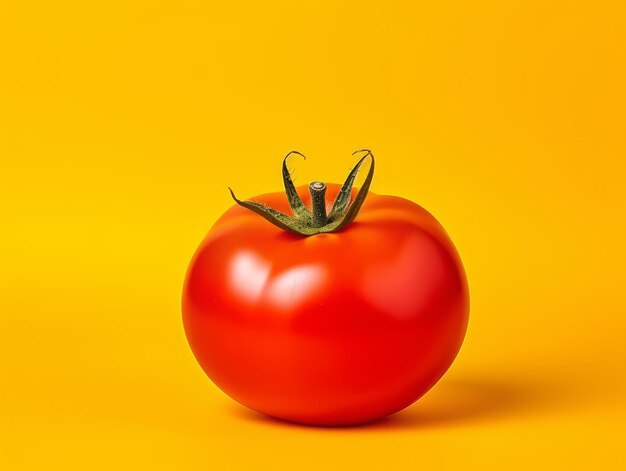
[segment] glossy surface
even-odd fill
[[[467,283],[459,257],[444,230],[427,211],[406,199],[370,193],[355,221],[341,232],[303,237],[284,232],[248,210],[234,206],[220,218],[199,247],[189,267],[183,293],[183,318],[187,338],[200,365],[217,386],[241,404],[269,415],[296,422],[325,425],[353,424],[375,420],[403,409],[424,394],[448,369],[460,348],[467,326],[469,305]],[[290,212],[284,194],[276,193],[253,198],[286,213]],[[332,184],[328,185],[327,202],[330,208],[340,186]],[[297,189],[307,206],[310,202],[306,185]]]

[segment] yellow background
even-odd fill
[[[626,319],[625,285],[626,77],[626,8],[622,1],[208,2],[186,1],[31,2],[5,1],[0,5],[0,182],[1,202],[0,359],[0,469],[326,469],[553,468],[614,469],[624,462]],[[225,187],[231,184],[242,198],[281,189],[280,162],[292,148],[308,154],[307,162],[294,161],[298,185],[316,178],[339,183],[356,160],[349,153],[369,146],[379,158],[372,191],[410,198],[430,210],[447,228],[466,265],[472,296],[471,320],[465,344],[449,373],[423,400],[387,421],[355,429],[315,429],[284,424],[247,412],[216,389],[196,364],[183,336],[180,312],[180,292],[188,260],[211,224],[232,203]]]

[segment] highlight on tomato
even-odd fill
[[[468,323],[469,301],[467,281],[459,255],[445,230],[430,213],[412,201],[396,196],[380,195],[369,192],[374,172],[374,155],[367,149],[342,185],[317,182],[295,188],[286,164],[289,157],[302,154],[292,151],[283,159],[282,174],[286,193],[269,193],[242,201],[230,190],[235,203],[216,222],[198,248],[188,268],[181,299],[185,333],[196,360],[211,380],[232,399],[251,409],[283,420],[314,425],[354,425],[382,418],[406,408],[428,391],[450,367],[462,344]],[[370,167],[361,189],[352,188],[358,171],[369,157]]]

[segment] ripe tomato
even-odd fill
[[[425,209],[406,199],[370,193],[366,201],[360,200],[358,217],[338,230],[304,235],[295,232],[312,224],[278,228],[254,212],[267,211],[268,207],[288,215],[297,196],[305,206],[296,203],[292,213],[315,219],[308,207],[333,215],[332,202],[343,188],[330,183],[324,196],[309,195],[305,186],[294,189],[287,172],[285,183],[289,199],[279,192],[256,196],[256,208],[233,206],[217,221],[196,252],[188,270],[183,292],[183,318],[186,335],[196,359],[213,382],[234,400],[256,411],[294,422],[323,425],[350,425],[375,420],[402,410],[428,391],[448,369],[462,345],[468,321],[469,302],[467,284],[460,258],[442,226]],[[359,193],[351,189],[353,177],[343,187],[345,198],[357,205],[361,191],[367,192],[373,169],[373,159],[368,180]]]

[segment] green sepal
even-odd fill
[[[283,181],[289,204],[295,217],[302,220],[311,219],[312,215],[308,208],[304,204],[296,190],[292,180],[291,175],[287,167],[287,158],[293,154],[299,155],[306,160],[306,156],[297,151],[290,151],[283,159],[282,171]]]

